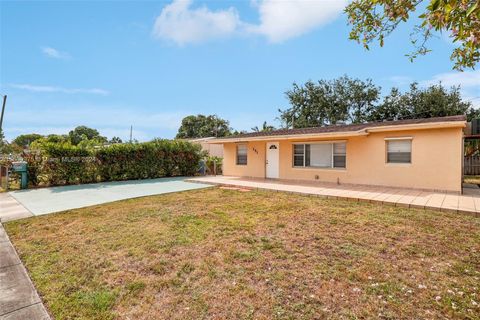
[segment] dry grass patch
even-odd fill
[[[476,184],[480,184],[480,176],[478,175],[472,175],[468,176],[464,176],[464,181],[465,183]]]
[[[5,227],[51,313],[58,319],[353,319],[380,318],[387,319],[440,318],[478,319],[480,312],[480,218],[430,211],[406,209],[264,191],[241,192],[215,188],[124,201],[8,223]]]

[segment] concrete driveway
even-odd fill
[[[168,193],[212,187],[211,185],[198,183],[186,182],[184,177],[178,177],[176,178],[165,178],[146,180],[112,182],[67,186],[36,189],[15,191],[8,193],[13,199],[8,200],[12,203],[4,208],[0,208],[0,217],[3,216],[2,221],[13,220],[5,216],[9,216],[7,210],[12,210],[21,211],[17,204],[15,207],[15,202],[17,202],[33,215],[40,215],[72,209],[84,207],[126,199]],[[25,213],[17,218],[25,217]],[[7,203],[7,199],[5,199],[4,203]]]

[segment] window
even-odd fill
[[[338,168],[345,168],[346,166],[346,144],[344,143],[335,143],[333,146],[333,167]]]
[[[239,165],[247,165],[247,157],[248,149],[247,145],[237,145],[237,149],[236,164]]]
[[[346,168],[346,143],[315,143],[311,144],[293,144],[293,167],[307,167],[330,168]]]
[[[411,163],[411,151],[412,143],[411,139],[402,139],[404,140],[398,139],[399,140],[387,140],[387,163]]]
[[[301,144],[295,144],[294,147],[294,166],[305,166],[305,161],[304,163],[305,157],[305,145]]]

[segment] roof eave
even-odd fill
[[[365,129],[369,132],[388,132],[395,131],[418,130],[434,129],[447,128],[462,128],[466,127],[466,121],[447,121],[445,122],[431,122],[427,123],[407,124],[402,125],[384,126],[373,127]]]
[[[359,136],[365,136],[377,132],[392,132],[397,131],[420,130],[446,128],[464,128],[466,125],[466,121],[448,121],[446,122],[435,122],[397,125],[370,127],[355,131],[331,132],[300,134],[278,135],[270,135],[249,137],[227,138],[219,138],[208,141],[209,144],[216,144],[231,143],[253,141],[292,140],[298,139],[321,138],[343,138]]]
[[[320,133],[304,134],[282,135],[256,136],[258,137],[244,137],[224,139],[218,139],[207,142],[213,144],[235,142],[257,141],[288,140],[292,140],[296,139],[321,137],[324,138],[342,138],[354,136],[367,135],[368,133],[363,131],[347,132],[336,132]]]

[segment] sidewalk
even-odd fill
[[[7,192],[2,192],[4,193],[0,193],[0,223],[33,216],[33,214],[22,205],[14,198]]]
[[[318,182],[297,182],[262,179],[255,179],[221,176],[208,176],[204,177],[198,177],[187,180],[188,181],[218,185],[233,186],[247,188],[272,190],[313,195],[322,197],[343,199],[385,204],[394,206],[436,210],[468,214],[480,217],[480,192],[473,192],[469,189],[467,194],[460,195],[409,189],[368,186],[340,185],[330,184]]]
[[[46,320],[50,318],[39,296],[30,279],[13,246],[8,238],[2,225],[0,223],[0,319],[5,320],[19,320],[23,319],[36,320]]]

